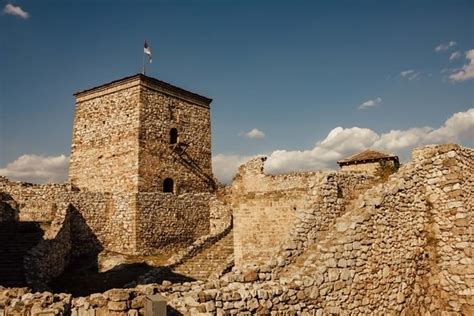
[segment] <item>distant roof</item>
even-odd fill
[[[347,158],[340,160],[337,162],[340,166],[344,165],[353,164],[373,162],[383,160],[392,160],[398,162],[398,156],[396,156],[368,149],[366,150],[361,152]]]
[[[177,96],[181,96],[185,98],[197,101],[208,106],[212,101],[212,99],[187,90],[181,88],[155,78],[151,77],[141,74],[134,74],[136,75],[129,76],[116,80],[74,93],[74,96],[81,97],[88,94],[106,89],[110,87],[117,86],[134,80],[139,79],[143,82],[147,83],[151,85],[161,91],[166,93],[170,93]]]

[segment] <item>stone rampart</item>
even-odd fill
[[[235,263],[238,268],[254,264],[260,265],[268,263],[275,255],[278,262],[274,262],[272,266],[283,266],[289,258],[301,252],[319,233],[328,229],[330,224],[345,210],[345,201],[351,198],[353,192],[371,183],[372,178],[360,173],[355,174],[328,172],[302,172],[280,175],[267,175],[263,173],[265,157],[258,157],[241,166],[229,191],[231,197],[234,220]]]

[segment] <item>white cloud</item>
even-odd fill
[[[10,163],[4,168],[0,168],[0,174],[9,178],[9,179],[36,183],[55,182],[63,182],[67,180],[69,157],[64,155],[54,156],[49,156],[30,154],[26,154],[19,157],[14,161]]]
[[[403,77],[411,81],[419,77],[421,73],[422,72],[418,72],[412,69],[408,70],[402,71],[401,70],[400,75]]]
[[[459,82],[467,80],[472,79],[474,78],[474,49],[471,49],[465,53],[466,57],[469,61],[468,64],[463,65],[461,69],[459,71],[452,74],[449,77],[452,81]]]
[[[396,154],[403,160],[408,158],[412,149],[420,145],[455,142],[462,143],[463,140],[471,141],[474,134],[474,107],[464,112],[455,113],[440,127],[436,129],[431,127],[417,127],[404,130],[393,130],[380,134],[368,128],[353,127],[349,128],[337,127],[330,131],[326,138],[316,143],[313,148],[305,150],[276,150],[268,154],[268,159],[265,166],[266,173],[280,173],[301,170],[336,169],[338,160],[368,148]],[[219,154],[213,158],[213,166],[214,174],[224,183],[229,182],[239,166],[252,157]]]
[[[436,47],[435,46],[435,51],[438,52],[444,52],[457,45],[457,43],[453,41],[451,41],[446,44],[441,44]]]
[[[410,75],[411,74],[415,73],[415,70],[411,70],[413,69],[409,70],[401,71],[400,74],[402,77],[406,77]]]
[[[229,183],[234,175],[238,167],[245,162],[251,159],[253,156],[243,156],[231,154],[232,155],[219,154],[212,156],[212,165],[214,173],[221,182],[225,183]]]
[[[459,51],[455,51],[457,52],[454,52],[450,55],[449,60],[453,60],[461,57],[462,55]]]
[[[265,136],[264,132],[256,128],[255,128],[248,132],[243,132],[238,135],[249,137],[247,138],[255,139],[264,138]]]
[[[377,106],[378,105],[382,102],[382,99],[379,97],[378,97],[375,99],[366,101],[359,105],[358,109],[366,109]]]
[[[6,4],[6,5],[3,10],[4,13],[10,15],[17,16],[24,19],[28,19],[29,17],[29,13],[23,10],[20,6],[16,6],[12,4]]]

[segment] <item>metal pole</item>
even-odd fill
[[[143,53],[142,64],[142,74],[144,75],[146,74],[145,63],[145,53]]]

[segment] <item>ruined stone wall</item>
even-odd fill
[[[141,253],[150,253],[158,250],[163,251],[175,251],[187,247],[200,237],[209,234],[209,219],[211,194],[207,193],[189,194],[185,194],[177,196],[171,193],[138,193],[136,198],[137,208],[137,218],[139,218],[137,225],[137,251]]]
[[[109,193],[80,191],[76,188],[68,184],[54,184],[40,185],[18,182],[11,182],[4,178],[0,182],[0,191],[12,198],[9,205],[13,205],[17,212],[20,220],[25,221],[51,222],[58,209],[66,208],[69,203],[77,210],[73,216],[74,253],[79,254],[94,251],[98,251],[103,248],[113,251],[125,253],[132,253],[136,251],[135,226],[135,193]]]
[[[11,206],[19,212],[19,221],[27,221],[48,222],[52,221],[61,201],[56,200],[55,198],[58,194],[67,192],[72,189],[72,187],[64,184],[51,184],[37,185],[29,183],[19,182],[12,182],[4,177],[0,177],[0,192],[2,192],[6,195],[9,195],[4,199],[8,199]]]
[[[140,144],[139,159],[139,192],[162,192],[164,179],[169,178],[173,179],[176,194],[195,192],[204,192],[212,190],[211,141],[210,111],[209,105],[198,103],[178,97],[159,92],[150,85],[143,84],[140,91],[140,125],[139,140]],[[171,128],[176,128],[178,133],[178,143],[186,144],[180,149],[173,150],[170,146],[170,132]]]
[[[71,256],[73,243],[71,234],[72,218],[72,214],[75,210],[69,204],[67,208],[58,210],[54,219],[50,226],[45,232],[41,241],[27,253],[24,259],[25,273],[26,280],[29,286],[35,289],[39,289],[46,290],[48,282],[62,274],[69,263]]]
[[[272,257],[282,266],[286,260],[300,252],[315,238],[319,232],[326,230],[329,226],[345,209],[344,201],[351,198],[351,192],[358,189],[362,184],[371,182],[371,178],[363,174],[339,174],[332,172],[305,172],[277,175],[265,175],[262,170],[265,159],[260,157],[250,161],[240,168],[230,190],[230,197],[232,204],[234,223],[234,232],[235,260],[236,266],[241,268],[250,264],[262,265],[268,263]]]
[[[420,286],[425,291],[419,291],[418,295],[420,303],[429,311],[442,310],[447,310],[468,315],[474,314],[474,213],[474,150],[453,145],[444,145],[442,146],[430,146],[415,150],[413,154],[413,160],[419,168],[417,172],[425,189],[425,196],[427,207],[427,222],[425,226],[425,236],[426,240],[425,255],[430,259],[425,266],[426,273]],[[422,299],[429,296],[432,300]]]
[[[80,315],[91,313],[124,313],[144,315],[145,295],[160,293],[167,298],[169,308],[183,313],[242,314],[265,314],[284,315],[296,313],[306,315],[352,314],[375,315],[473,315],[474,305],[472,289],[472,231],[474,150],[453,145],[428,146],[415,152],[413,162],[404,166],[386,182],[364,192],[329,228],[324,235],[317,238],[295,262],[291,264],[272,281],[261,281],[260,274],[266,275],[259,267],[250,275],[229,274],[214,282],[196,282],[172,285],[170,283],[141,285],[131,289],[113,290],[83,298],[58,297],[54,299],[45,299],[50,293],[27,294],[16,289],[0,292],[0,307],[23,309],[39,306],[43,308],[67,308]]]
[[[138,193],[116,192],[111,193],[82,191],[68,184],[40,185],[29,184],[18,182],[10,182],[4,178],[0,182],[0,191],[7,195],[11,198],[10,204],[14,205],[16,212],[21,220],[45,222],[51,222],[55,216],[58,209],[67,207],[70,203],[76,211],[73,215],[73,253],[78,255],[85,253],[97,252],[103,249],[116,252],[130,254],[141,254],[156,251],[177,251],[192,244],[199,237],[210,233],[210,214],[212,193],[204,193],[176,195],[169,193]],[[226,218],[216,219],[215,223],[230,219],[230,215]]]
[[[403,313],[411,315],[444,311],[469,316],[474,310],[472,287],[472,231],[468,228],[472,223],[472,179],[474,151],[453,145],[444,145],[424,148],[414,152],[414,162],[404,167],[387,182],[367,191],[359,200],[355,208],[336,220],[334,227],[300,258],[299,262],[279,275],[280,282],[292,288],[296,285],[305,290],[311,288],[310,294],[316,307],[327,313],[353,313],[372,314]]]
[[[69,170],[69,181],[80,188],[99,192],[120,191],[133,192],[137,190],[138,176],[138,145],[139,123],[139,104],[140,80],[136,79],[89,93],[79,93],[76,97],[76,103]]]
[[[233,225],[233,212],[231,208],[231,203],[229,197],[227,196],[227,192],[217,192],[217,196],[212,196],[210,202],[210,233],[211,235],[219,233],[223,231],[229,227]]]

